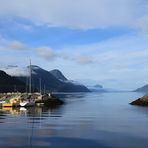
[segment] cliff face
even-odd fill
[[[23,92],[25,91],[25,84],[21,81],[7,74],[3,71],[0,71],[0,92],[12,92],[16,91]]]

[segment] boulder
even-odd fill
[[[136,100],[130,103],[132,105],[146,106],[148,106],[148,94],[146,95],[142,96],[144,97],[139,98]]]

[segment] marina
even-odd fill
[[[60,105],[64,103],[63,101],[58,98],[54,95],[50,94],[32,93],[1,93],[0,96],[0,106],[3,107],[26,107],[41,106],[45,106]]]

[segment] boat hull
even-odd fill
[[[3,102],[2,107],[18,107],[19,105],[20,104],[8,103],[4,103]]]
[[[35,106],[35,102],[31,102],[25,101],[26,102],[21,102],[20,105],[22,107],[28,107]]]

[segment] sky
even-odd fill
[[[68,79],[78,81],[86,85],[91,85],[102,84],[105,88],[124,89],[135,89],[148,83],[148,0],[20,0],[0,0],[0,68],[3,69],[8,65],[18,66],[21,70],[29,64],[29,59],[31,59],[33,65],[37,65],[47,70],[57,69],[61,70]],[[20,71],[16,70],[8,71],[11,75],[19,75]],[[25,71],[21,71],[22,74]]]

